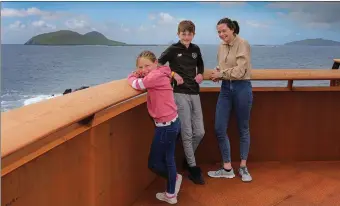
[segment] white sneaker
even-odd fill
[[[166,202],[170,204],[176,204],[177,202],[177,197],[178,196],[174,195],[170,197],[165,193],[167,192],[162,192],[164,193],[158,193],[157,192],[156,197],[158,200]]]
[[[175,195],[177,196],[181,186],[182,180],[182,175],[181,174],[177,174],[175,188]]]
[[[208,172],[208,176],[212,177],[213,178],[234,178],[235,176],[233,169],[230,169],[232,170],[228,172],[223,168],[220,169],[216,171],[210,171]]]
[[[239,170],[239,174],[241,177],[243,182],[251,182],[252,180],[252,178],[247,168],[248,167],[240,167]]]

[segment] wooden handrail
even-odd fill
[[[144,92],[137,92],[128,85],[126,79],[123,79],[103,84],[73,93],[23,107],[6,112],[1,112],[1,156],[2,158],[30,144],[67,126],[77,122],[87,117],[118,103],[136,96]],[[328,70],[318,69],[314,70],[306,69],[253,69],[252,76],[252,80],[311,80],[340,79],[340,70]],[[204,75],[204,79],[209,79],[212,70],[207,69]]]
[[[76,92],[37,103],[5,112],[1,112],[1,156],[2,158],[21,148],[46,136],[62,128],[77,122],[110,106],[136,96],[141,93],[131,88],[125,79],[123,79],[103,84],[84,90],[80,90]]]
[[[336,70],[324,69],[253,69],[252,72],[251,79],[254,80],[327,80],[340,79],[340,72]],[[213,70],[208,68],[204,74],[204,79],[208,80]]]

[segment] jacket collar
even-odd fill
[[[234,39],[232,40],[234,41],[232,41],[228,43],[227,43],[223,41],[223,44],[226,45],[233,46],[235,43],[236,42],[239,40],[239,36],[237,34]]]

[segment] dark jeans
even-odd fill
[[[218,141],[222,157],[224,163],[228,163],[231,162],[230,142],[227,134],[227,130],[231,112],[232,108],[235,110],[237,121],[238,129],[240,136],[240,153],[241,160],[247,160],[250,144],[250,137],[249,126],[250,114],[252,106],[253,97],[252,92],[252,86],[250,80],[238,80],[232,81],[226,80],[222,82],[221,90],[217,102],[215,117],[215,131]]]
[[[167,192],[171,194],[175,194],[175,188],[177,172],[176,168],[175,157],[175,148],[177,137],[179,133],[180,129],[180,121],[178,117],[177,120],[170,125],[162,127],[156,127],[155,131],[155,135],[151,147],[149,157],[148,165],[149,169],[158,175],[167,179]]]

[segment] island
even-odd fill
[[[283,45],[294,46],[340,46],[340,42],[319,38],[315,38],[317,39],[308,39],[297,41],[290,42]]]
[[[67,30],[61,30],[59,31],[41,34],[33,37],[26,42],[25,45],[95,45],[118,46],[122,46],[127,44],[125,43],[111,40],[107,38],[102,34],[99,32],[95,31],[89,32],[83,35],[73,31]]]

